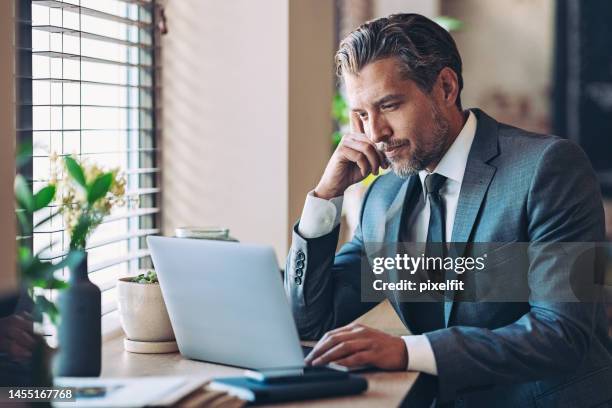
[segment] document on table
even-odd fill
[[[59,377],[54,380],[54,385],[64,387],[76,387],[76,402],[53,402],[54,407],[117,407],[141,407],[149,405],[170,405],[206,383],[205,379],[194,380],[186,377],[169,376],[157,377],[125,378],[93,378]]]

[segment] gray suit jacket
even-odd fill
[[[392,305],[413,334],[425,333],[431,343],[438,371],[438,402],[453,401],[458,406],[495,406],[562,407],[592,406],[612,400],[612,341],[608,338],[603,306],[597,302],[570,303],[537,301],[504,303],[446,302],[444,329],[429,330],[418,312],[411,313],[411,305],[391,299]],[[452,242],[604,242],[604,217],[599,187],[589,162],[582,150],[571,142],[557,137],[534,134],[497,122],[480,110],[474,109],[478,122],[462,185],[452,233]],[[405,197],[416,181],[417,175],[404,180],[390,173],[377,179],[365,195],[359,224],[352,239],[335,255],[339,228],[317,239],[305,239],[299,235],[296,224],[286,267],[285,287],[292,303],[293,312],[300,335],[304,338],[317,339],[329,330],[348,323],[376,304],[361,302],[361,260],[367,249],[364,243],[398,241],[402,225]],[[556,258],[537,259],[530,258],[529,281],[555,282]],[[540,285],[535,290],[546,291],[547,285]]]

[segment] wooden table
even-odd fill
[[[103,343],[103,351],[102,377],[131,377],[173,375],[188,376],[194,378],[209,379],[215,377],[242,375],[243,369],[185,359],[179,353],[161,354],[137,354],[124,351],[123,346],[123,335],[109,339]],[[417,372],[379,372],[364,374],[368,381],[368,391],[362,395],[297,402],[273,406],[294,407],[312,406],[323,407],[348,407],[352,408],[367,407],[398,406],[414,383],[418,376]],[[383,302],[367,314],[356,320],[362,323],[391,333],[400,335],[406,333],[401,323],[387,302]]]

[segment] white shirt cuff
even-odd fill
[[[343,200],[343,196],[335,197],[329,200],[319,198],[314,196],[314,190],[307,194],[305,203],[298,227],[298,232],[302,237],[308,239],[317,238],[331,232],[340,222]]]
[[[429,341],[425,335],[410,335],[401,337],[405,342],[408,354],[408,366],[406,370],[422,372],[433,375],[437,375],[437,368],[435,358]]]

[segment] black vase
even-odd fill
[[[89,280],[87,270],[87,255],[85,251],[81,262],[71,269],[68,288],[61,290],[58,301],[58,307],[60,315],[60,322],[58,330],[58,341],[59,351],[54,363],[54,375],[59,376],[84,377],[96,377],[100,375],[101,367],[101,293],[98,287]]]

